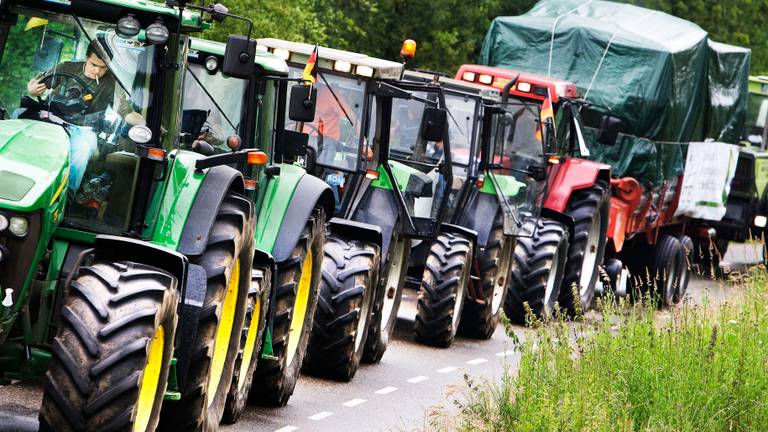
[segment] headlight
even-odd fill
[[[759,215],[754,217],[754,225],[761,228],[765,228],[767,223],[768,223],[768,218],[765,217],[767,216]],[[1,228],[0,231],[2,230]]]
[[[9,229],[11,233],[19,237],[23,237],[27,235],[29,228],[29,224],[27,219],[23,217],[12,217],[10,220]]]
[[[1,232],[8,228],[9,224],[9,222],[7,218],[4,215],[0,214],[0,232]]]

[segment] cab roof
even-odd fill
[[[256,51],[255,64],[262,70],[268,73],[283,75],[287,75],[288,71],[288,67],[285,61],[271,53],[262,51]],[[191,50],[198,51],[219,56],[223,56],[225,52],[226,44],[221,42],[213,41],[192,37],[190,40],[190,46]]]
[[[356,75],[364,78],[385,79],[399,79],[403,69],[403,65],[397,62],[371,57],[364,54],[324,47],[318,47],[318,64],[320,68]],[[280,53],[289,63],[305,64],[316,45],[271,38],[257,39],[260,50],[267,50],[274,53]],[[347,73],[347,65],[350,66]]]
[[[459,80],[448,77],[435,73],[431,73],[423,71],[406,70],[404,77],[407,80],[423,82],[432,82],[436,81],[440,83],[444,89],[450,92],[467,94],[480,97],[486,100],[497,102],[501,100],[501,93],[498,89],[482,85]]]
[[[546,97],[547,88],[552,103],[557,103],[560,98],[578,98],[578,90],[575,84],[564,80],[536,75],[499,67],[469,64],[465,64],[460,67],[456,74],[455,78],[463,81],[479,83],[503,90],[504,86],[514,77],[517,76],[517,84],[510,89],[510,94],[542,100]],[[528,91],[522,91],[520,87],[521,82],[530,84]],[[545,90],[543,95],[541,90]]]

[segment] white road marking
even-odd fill
[[[382,395],[391,393],[399,389],[395,388],[397,387],[388,386],[375,391],[376,394],[382,394]]]
[[[308,419],[318,421],[333,415],[333,413],[327,411],[323,411],[308,417]]]
[[[467,361],[466,363],[472,365],[476,365],[484,363],[488,361],[487,359],[481,358],[478,358]]]
[[[444,374],[452,372],[458,369],[457,367],[453,366],[448,366],[437,370],[438,373],[440,373]]]
[[[348,401],[343,403],[342,405],[348,407],[353,407],[364,403],[367,401],[364,399],[355,398],[357,399],[352,399]]]
[[[511,351],[504,351],[496,354],[496,356],[501,357],[505,357],[513,354],[515,352]]]
[[[421,382],[429,379],[428,377],[424,376],[417,376],[406,380],[406,381],[413,384]]]
[[[292,426],[289,425],[274,431],[275,432],[292,432],[298,430],[298,427]]]

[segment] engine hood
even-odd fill
[[[67,133],[60,126],[33,120],[2,120],[0,124],[0,207],[24,212],[49,207],[64,193],[68,176],[69,152],[69,139]]]

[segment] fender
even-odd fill
[[[382,243],[382,231],[381,227],[375,225],[334,217],[328,223],[328,228],[330,232],[348,239],[357,240],[374,243],[381,249]]]
[[[453,224],[446,223],[442,223],[440,231],[443,233],[447,233],[460,235],[469,238],[473,246],[473,250],[477,247],[478,237],[478,232],[468,228],[461,226]]]
[[[461,226],[466,227],[476,232],[476,241],[478,246],[484,248],[487,244],[493,224],[493,220],[500,206],[496,195],[475,192],[469,202],[459,220]]]
[[[559,212],[546,207],[542,207],[539,217],[555,221],[564,225],[568,227],[569,231],[569,242],[573,243],[574,230],[575,224],[575,220],[570,216],[562,212]]]
[[[219,207],[225,196],[230,191],[244,193],[244,183],[242,174],[233,168],[221,165],[210,168],[204,180],[188,214],[186,223],[183,230],[179,244],[178,251],[188,256],[197,256],[203,253],[208,242],[208,237],[218,212]]]
[[[300,178],[286,211],[276,238],[272,252],[275,262],[282,262],[289,258],[301,235],[309,217],[318,204],[325,210],[327,216],[333,215],[335,210],[335,201],[329,185],[322,180],[310,175],[305,174]]]
[[[558,212],[564,212],[567,204],[572,194],[576,190],[589,188],[594,185],[597,179],[602,179],[609,183],[612,168],[608,165],[588,160],[571,158],[567,158],[553,168],[552,172],[549,176],[549,183],[547,196],[545,200],[544,207]]]
[[[372,186],[367,188],[363,197],[357,205],[351,219],[357,222],[361,222],[367,225],[377,226],[381,230],[382,240],[382,245],[381,256],[386,257],[388,253],[388,249],[394,234],[396,224],[400,215],[399,210],[392,191],[379,187]],[[381,259],[382,265],[385,263],[385,259]]]

